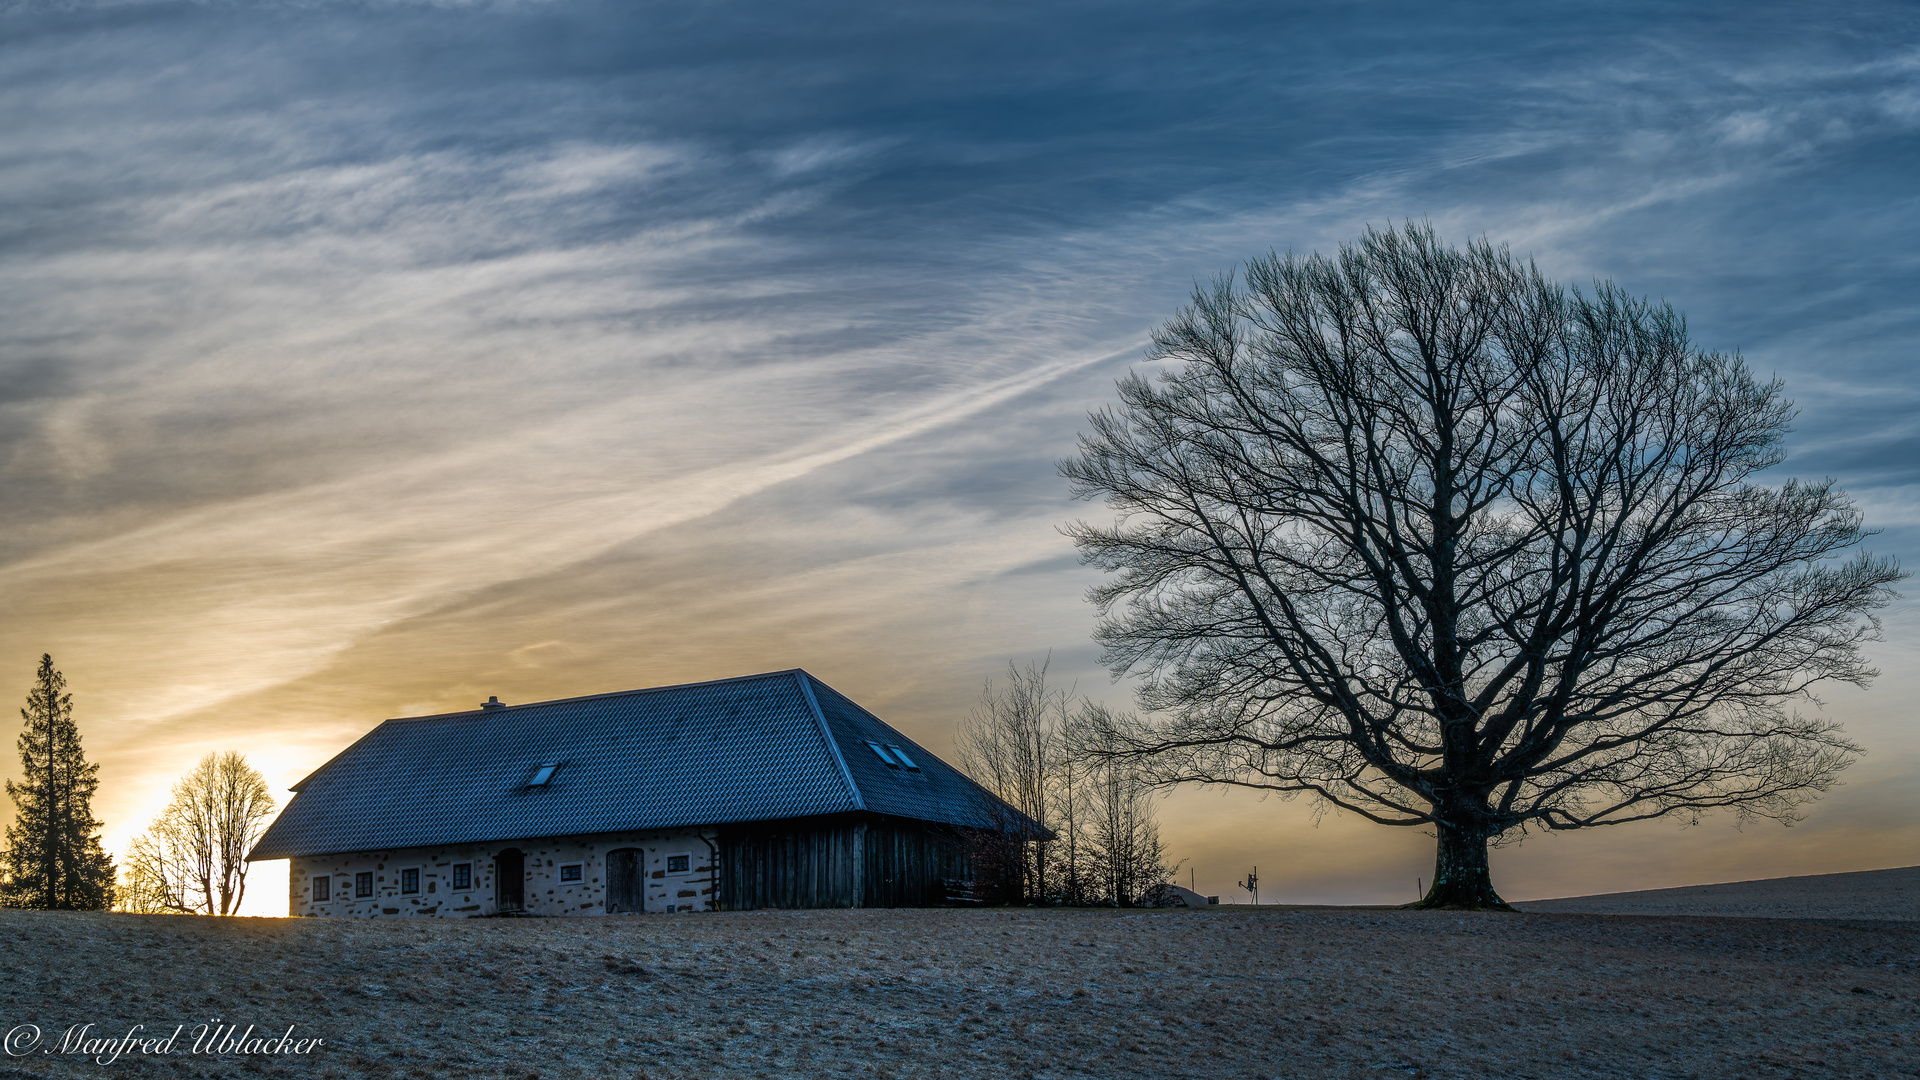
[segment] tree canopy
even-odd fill
[[[1792,711],[1821,682],[1865,684],[1873,674],[1860,652],[1901,571],[1861,551],[1862,517],[1832,481],[1762,480],[1780,462],[1792,409],[1778,380],[1758,380],[1738,356],[1695,348],[1680,314],[1601,281],[1590,292],[1566,288],[1486,241],[1450,248],[1427,226],[1367,231],[1333,256],[1269,255],[1207,285],[1152,338],[1159,375],[1129,374],[1062,468],[1080,498],[1104,500],[1116,518],[1069,528],[1086,561],[1111,573],[1093,593],[1106,660],[1117,674],[1140,674],[1146,716],[1116,733],[1161,783],[1201,782],[1311,795],[1385,825],[1432,827],[1439,844],[1429,906],[1504,907],[1488,876],[1486,846],[1534,828],[1571,829],[1722,809],[1789,822],[1858,752],[1830,721]]]
[[[244,901],[249,850],[262,833],[275,805],[264,777],[240,753],[230,752],[206,754],[193,768],[174,783],[170,802],[144,833],[133,840],[128,851],[123,903],[128,910],[145,913],[197,913],[237,916]]]

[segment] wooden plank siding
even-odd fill
[[[947,900],[946,880],[971,878],[970,863],[960,831],[952,826],[894,820],[876,822],[867,827],[862,848],[864,862],[862,906],[869,907],[907,907],[940,905]]]
[[[971,877],[966,838],[961,830],[948,826],[862,814],[726,827],[720,833],[720,905],[721,909],[932,906],[946,900],[945,880]]]
[[[813,908],[858,906],[858,848],[865,823],[844,819],[836,821],[794,821],[724,828],[720,836],[720,907],[724,910],[748,910],[764,908]]]

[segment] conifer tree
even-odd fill
[[[98,765],[86,762],[63,675],[53,665],[50,655],[43,654],[34,685],[21,712],[25,727],[17,742],[25,772],[21,782],[7,781],[5,787],[16,808],[15,819],[7,829],[5,850],[0,861],[6,879],[0,883],[0,903],[14,907],[60,910],[99,910],[110,906],[114,892],[114,868],[97,835],[103,823],[92,816],[90,802],[98,786]]]

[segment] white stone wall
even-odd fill
[[[290,859],[289,912],[295,916],[362,918],[393,917],[474,917],[496,913],[495,855],[509,847],[523,852],[523,910],[532,916],[605,916],[605,853],[620,848],[643,850],[646,913],[708,911],[714,904],[713,850],[697,831],[679,832],[618,834],[301,857]],[[454,865],[462,863],[471,864],[471,884],[464,890],[452,889]],[[331,897],[325,901],[313,900],[313,878],[329,876]],[[373,874],[373,896],[355,897],[356,874]],[[401,893],[403,869],[419,869],[418,892]],[[561,881],[561,868],[578,862],[582,871],[579,882]],[[668,859],[675,855],[689,855],[686,871],[668,871]]]

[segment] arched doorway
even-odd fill
[[[606,858],[606,893],[605,908],[608,914],[644,911],[644,853],[641,849],[625,848],[608,851]]]
[[[507,848],[496,854],[494,861],[496,911],[518,911],[524,908],[524,854],[518,848]]]

